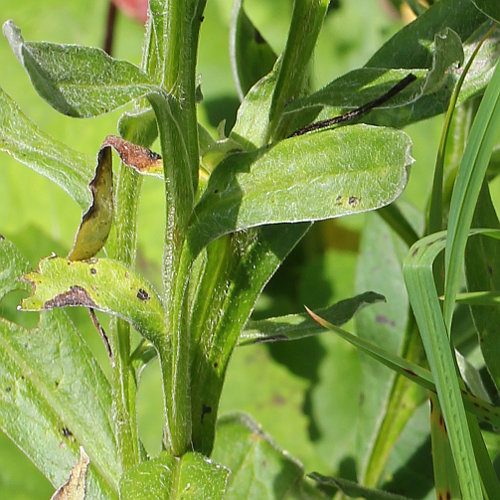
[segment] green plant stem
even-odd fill
[[[312,54],[329,4],[329,0],[295,0],[290,28],[279,74],[272,100],[269,116],[269,124],[267,132],[267,140],[281,140],[286,134],[286,124],[281,123],[282,114],[287,104],[300,95],[306,79],[308,64]]]
[[[198,36],[205,0],[166,0],[161,11],[157,9],[157,16],[152,22],[162,23],[164,47],[163,51],[163,84],[168,96],[154,95],[149,97],[156,115],[163,155],[166,201],[166,222],[163,259],[164,302],[166,306],[165,323],[169,338],[163,340],[157,345],[164,391],[165,425],[165,446],[168,452],[179,457],[191,448],[191,418],[190,395],[191,386],[189,362],[190,354],[190,337],[184,303],[186,286],[191,262],[181,258],[185,242],[188,222],[193,209],[198,178],[199,160],[196,106],[196,61]]]
[[[390,454],[401,433],[418,406],[426,400],[426,392],[420,387],[400,375],[396,375],[383,420],[381,424],[366,467],[363,482],[364,486],[374,488],[378,486]],[[423,349],[413,317],[409,322],[406,344],[403,348],[403,357],[420,365],[424,357]]]
[[[116,437],[123,471],[139,462],[139,446],[135,405],[136,388],[130,376],[129,358],[130,354],[130,326],[122,319],[113,319],[110,324],[109,339],[114,358],[114,364],[111,377],[113,393],[114,417],[116,425]],[[121,163],[115,191],[115,222],[108,246],[108,254],[113,258],[133,267],[135,262],[136,240],[136,220],[139,194],[142,183],[139,175]]]

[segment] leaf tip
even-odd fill
[[[23,64],[22,47],[24,41],[21,35],[21,31],[19,27],[14,24],[13,20],[8,20],[3,24],[2,31],[17,59]]]

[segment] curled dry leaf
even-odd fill
[[[86,486],[87,472],[90,460],[83,447],[80,447],[80,456],[79,460],[73,468],[67,482],[57,490],[51,498],[51,500],[84,500],[86,495]]]
[[[115,149],[124,164],[135,169],[141,174],[160,175],[163,170],[161,156],[143,147],[134,144],[118,137],[110,135],[104,141],[97,155],[97,164],[94,177],[90,183],[89,188],[92,194],[92,203],[83,216],[74,241],[73,247],[68,256],[69,260],[83,260],[91,258],[104,246],[111,228],[113,216],[113,198],[112,159],[111,148]]]

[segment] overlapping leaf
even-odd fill
[[[87,187],[88,180],[91,176],[93,162],[91,158],[68,147],[39,130],[22,112],[14,101],[0,88],[0,150],[5,151],[16,159],[57,184],[63,189],[83,208],[88,207],[91,197]]]
[[[388,204],[399,196],[407,182],[407,168],[413,161],[410,155],[411,140],[402,131],[358,125],[335,131],[328,131],[287,139],[273,146],[252,152],[232,155],[220,164],[212,175],[204,195],[196,207],[190,224],[189,241],[193,255],[212,240],[224,234],[266,224],[313,221],[372,210]]]
[[[54,108],[64,114],[77,117],[90,117],[109,112],[135,99],[143,97],[158,89],[145,73],[129,62],[113,59],[101,49],[72,45],[65,45],[43,42],[23,42],[19,28],[8,20],[3,27],[4,34],[8,40],[14,53],[27,72],[35,89]]]
[[[29,331],[19,326],[1,321],[0,326],[0,427],[35,464],[56,488],[65,482],[71,469],[78,459],[78,447],[83,444],[92,461],[89,471],[88,494],[93,498],[115,498],[120,474],[111,418],[111,394],[107,380],[87,347],[63,312],[55,311],[42,314],[39,324],[36,329]]]
[[[207,499],[222,500],[225,496],[225,489],[229,470],[198,453],[188,452],[178,459],[164,452],[159,457],[145,462],[127,471],[121,479],[120,490],[121,498],[128,499],[151,498],[169,500]]]
[[[128,321],[144,336],[154,342],[158,336],[164,334],[163,308],[156,293],[147,282],[118,261],[106,259],[95,259],[87,261],[72,261],[57,257],[41,260],[37,272],[28,273],[25,278],[33,287],[33,294],[22,301],[22,310],[44,310],[68,306],[85,306],[115,315]]]

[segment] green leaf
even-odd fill
[[[205,193],[196,207],[191,222],[189,233],[190,250],[194,256],[212,240],[224,234],[266,224],[284,223],[320,220],[376,209],[388,204],[400,195],[407,182],[407,168],[413,161],[410,155],[411,140],[404,132],[361,125],[336,130],[290,138],[270,147],[253,152],[232,155],[220,164],[212,174]]]
[[[144,500],[155,499],[176,500],[199,499],[222,500],[225,496],[225,489],[229,470],[196,452],[188,452],[179,459],[164,452],[158,457],[144,462],[127,471],[122,477],[120,484],[120,498],[127,500]]]
[[[417,323],[430,367],[435,380],[439,402],[441,406],[447,428],[459,481],[464,498],[476,499],[481,497],[481,481],[477,464],[475,459],[472,439],[461,395],[460,380],[458,376],[448,336],[446,324],[440,306],[434,281],[432,266],[434,259],[442,248],[446,239],[443,233],[435,233],[418,241],[410,250],[404,264],[403,272],[411,304]]]
[[[356,331],[360,339],[368,340],[394,354],[400,354],[405,342],[405,333],[408,322],[408,301],[401,271],[401,260],[407,247],[395,236],[387,225],[375,214],[370,214],[366,220],[362,236],[356,272],[356,291],[360,292],[368,289],[376,290],[386,297],[387,302],[374,305],[361,311],[355,318]],[[385,461],[405,423],[401,420],[396,427],[396,422],[392,422],[391,429],[387,429],[385,422],[395,417],[403,417],[405,411],[389,412],[391,404],[399,405],[394,398],[401,398],[402,394],[396,395],[394,389],[397,382],[395,375],[370,358],[362,355],[361,360],[363,386],[358,428],[360,471],[360,478],[364,484],[373,487],[377,484]],[[412,407],[414,403],[407,402],[407,407]]]
[[[230,52],[233,75],[236,85],[239,97],[242,100],[252,86],[260,79],[271,71],[277,58],[275,53],[246,14],[243,5],[243,0],[239,0],[233,3],[232,17],[230,29]]]
[[[500,22],[500,4],[495,0],[471,0],[477,8],[489,16],[497,22]]]
[[[0,300],[7,294],[14,290],[26,288],[24,284],[17,280],[31,268],[27,260],[12,243],[0,235]]]
[[[487,19],[471,4],[470,0],[441,0],[435,3],[413,22],[401,29],[387,42],[380,48],[368,62],[366,66],[374,68],[431,68],[433,53],[429,50],[436,34],[442,31],[444,27],[448,27],[459,35],[463,42]]]
[[[94,259],[87,261],[72,261],[57,257],[50,257],[40,261],[38,271],[27,274],[24,279],[33,285],[33,294],[22,301],[22,310],[44,310],[68,306],[85,306],[117,316],[129,322],[145,337],[154,343],[159,336],[165,335],[163,321],[164,311],[157,294],[149,284],[120,262],[107,259]]]
[[[34,463],[56,488],[66,481],[70,471],[78,459],[78,446],[82,445],[91,459],[88,482],[88,496],[94,498],[115,498],[120,472],[116,451],[111,412],[112,403],[109,385],[98,364],[66,315],[61,310],[41,314],[39,326],[32,331],[0,320],[0,387],[0,427]]]
[[[323,333],[323,329],[305,313],[277,317],[256,321],[249,321],[240,335],[238,341],[238,345],[247,345],[255,343],[280,341],[289,340],[296,340],[318,334]],[[361,308],[374,303],[385,301],[385,299],[382,295],[372,292],[366,292],[355,297],[341,301],[327,308],[318,311],[318,315],[324,318],[331,323],[340,326],[350,320]]]
[[[154,112],[151,108],[147,108],[138,112],[127,112],[122,115],[118,123],[118,128],[120,136],[135,144],[140,144],[146,146],[148,146],[154,142],[158,135],[158,131]]]
[[[216,440],[213,457],[217,462],[225,464],[231,471],[226,496],[226,500],[278,500],[288,498],[303,475],[301,464],[277,446],[248,415],[241,414],[233,414],[221,418],[218,423]]]
[[[483,236],[479,236],[468,240],[465,252],[465,266],[468,292],[489,291],[494,292],[500,290],[500,275],[498,267],[500,255],[500,242]],[[498,307],[490,307],[486,309],[484,306],[477,305],[470,308],[472,316],[478,337],[480,347],[488,370],[498,390],[500,386],[500,367],[498,361],[500,354],[500,338],[498,328],[500,313]],[[477,202],[472,223],[476,227],[487,227],[499,229],[500,227],[487,184],[483,183]]]
[[[285,106],[299,96],[303,89],[306,79],[308,65],[328,7],[329,0],[295,0],[285,49],[282,55],[277,81],[273,92],[269,115],[269,123],[266,144],[270,138],[275,141],[284,138],[283,132],[286,128],[286,124],[280,123]]]
[[[249,90],[239,108],[237,115],[236,122],[230,134],[230,138],[239,143],[247,150],[252,150],[264,146],[267,139],[266,135],[269,121],[269,114],[274,88],[275,88],[281,64],[281,59],[278,59],[272,71],[265,76],[260,80]]]
[[[91,196],[87,188],[88,179],[91,175],[92,160],[88,156],[73,150],[39,130],[21,111],[15,102],[0,88],[0,112],[3,118],[0,122],[0,150],[6,152],[20,162],[51,180],[63,189],[84,209],[89,205]]]
[[[198,295],[191,314],[192,342],[200,347],[193,354],[191,378],[197,382],[192,386],[193,438],[199,449],[208,454],[212,448],[220,396],[229,359],[243,327],[251,313],[256,302],[263,288],[272,275],[308,229],[308,224],[268,226],[267,227],[240,233],[213,242],[207,249],[207,261],[203,275],[198,286]]]
[[[23,42],[19,28],[8,20],[3,27],[3,31],[14,53],[27,72],[36,91],[55,109],[66,115],[85,118],[109,112],[135,99],[144,97],[157,88],[145,73],[131,63],[114,59],[100,49],[73,45],[65,45],[43,42]]]
[[[450,328],[456,295],[461,282],[461,274],[466,243],[474,214],[475,207],[496,139],[500,130],[500,65],[498,65],[483,97],[471,129],[463,157],[457,175],[450,206],[450,212],[445,253],[445,298],[443,306],[444,321],[448,332]]]
[[[367,500],[410,500],[406,497],[388,492],[366,488],[354,482],[344,479],[324,476],[316,472],[308,475],[309,477],[313,479],[322,486],[326,486],[338,488],[340,490],[348,497],[361,497]]]

